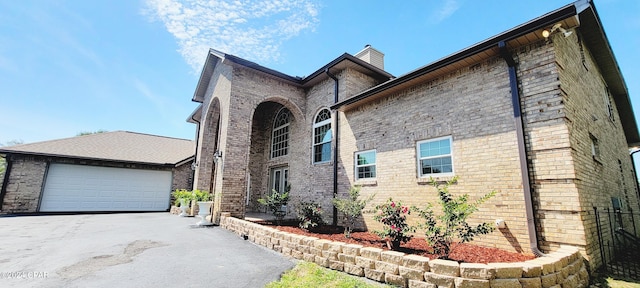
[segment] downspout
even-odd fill
[[[5,174],[3,180],[2,186],[0,190],[0,210],[1,212],[2,208],[7,189],[7,186],[9,182],[9,178],[11,173],[12,167],[12,161],[10,161],[10,154],[6,154],[5,156],[6,164]]]
[[[194,159],[192,165],[192,190],[193,190],[197,189],[194,186],[196,182],[195,176],[196,172],[196,169],[198,169],[198,156],[199,142],[199,138],[200,128],[201,122],[195,119],[192,114],[191,119],[192,120],[197,123],[196,136],[196,143],[194,155]]]
[[[336,109],[335,118],[335,127],[334,131],[335,139],[335,145],[333,157],[333,198],[336,199],[338,192],[338,158],[339,136],[339,113]],[[338,103],[339,82],[337,77],[330,72],[328,66],[325,70],[325,72],[328,76],[334,80],[334,104]],[[336,226],[338,221],[337,216],[337,208],[333,204],[333,225]]]
[[[640,184],[638,180],[637,169],[636,171],[635,164],[635,160],[633,156],[636,153],[640,152],[640,149],[639,149],[630,153],[630,155],[632,166],[633,176],[636,189],[636,194],[637,192],[638,199],[640,199]],[[640,209],[640,201],[638,204],[638,205]],[[0,199],[1,201],[1,197]]]
[[[498,46],[501,57],[507,62],[508,66],[510,86],[513,109],[514,121],[516,131],[522,179],[528,230],[531,250],[538,257],[546,256],[538,247],[538,241],[535,223],[535,217],[533,209],[532,193],[527,153],[523,126],[522,113],[520,102],[520,94],[518,88],[518,82],[516,70],[517,64],[507,49],[504,41],[499,41]]]

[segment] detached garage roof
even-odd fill
[[[20,154],[97,160],[166,165],[176,165],[194,157],[195,149],[195,141],[124,131],[115,131],[87,135],[55,140],[18,145],[0,148],[0,154]]]

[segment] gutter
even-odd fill
[[[199,142],[199,138],[200,128],[201,122],[197,120],[194,118],[194,114],[191,115],[191,120],[192,120],[197,123],[196,132],[196,142],[194,155],[192,167],[192,189],[195,190],[196,188],[194,186],[196,182],[195,176],[195,172],[198,167],[198,156]]]
[[[636,153],[640,152],[640,149],[639,149],[630,153],[631,162],[635,186],[636,188],[636,192],[638,195],[639,200],[640,198],[640,184],[638,180],[638,176],[637,171],[635,167],[636,167],[635,161],[633,155]],[[638,203],[639,209],[640,207],[640,203]],[[1,197],[0,200],[1,202]]]
[[[389,89],[425,75],[431,72],[442,68],[482,52],[493,48],[500,42],[506,42],[556,23],[573,16],[577,15],[578,9],[583,9],[584,3],[588,0],[582,0],[565,6],[557,10],[544,15],[522,25],[516,27],[472,46],[413,71],[381,84],[345,100],[339,103],[334,104],[330,109],[341,109],[342,107],[351,105]]]
[[[0,190],[0,210],[1,212],[4,201],[4,198],[6,194],[8,182],[9,182],[9,177],[11,173],[12,167],[12,162],[9,158],[10,154],[5,154],[6,166],[5,174],[3,180],[2,187]]]
[[[336,199],[338,192],[338,185],[337,181],[338,171],[338,158],[339,136],[339,112],[335,109],[335,127],[334,131],[335,139],[335,145],[333,157],[333,198]],[[339,82],[338,78],[329,71],[329,67],[327,67],[324,72],[331,78],[334,80],[334,104],[338,102]],[[333,225],[336,226],[337,224],[337,209],[335,205],[333,205]]]
[[[527,221],[528,232],[532,253],[539,257],[547,256],[538,248],[538,240],[535,222],[534,207],[533,207],[531,183],[530,182],[531,176],[529,172],[528,157],[526,147],[522,116],[522,109],[520,103],[521,98],[518,88],[518,80],[516,70],[517,64],[507,49],[505,41],[499,41],[498,46],[501,57],[507,62],[508,66],[509,78],[512,102],[515,127],[516,131],[521,171]]]

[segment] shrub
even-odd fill
[[[175,207],[180,205],[180,199],[183,199],[188,203],[195,199],[193,194],[192,192],[185,189],[176,189],[175,191],[171,193],[172,197],[175,199],[174,203]]]
[[[337,210],[341,212],[344,215],[346,227],[345,226],[344,234],[346,238],[350,238],[351,233],[355,225],[356,221],[362,214],[363,209],[370,200],[373,199],[374,195],[372,195],[368,198],[364,200],[359,200],[360,187],[354,185],[349,191],[349,198],[337,198],[333,199],[333,203]]]
[[[312,229],[325,224],[322,218],[323,211],[320,205],[312,201],[308,202],[301,201],[298,205],[296,211],[299,222],[299,227],[308,231]]]
[[[195,200],[199,202],[210,201],[212,200],[212,195],[207,191],[203,190],[199,190],[195,189],[197,190],[193,190],[193,193]]]
[[[415,227],[409,226],[406,222],[406,216],[410,214],[410,210],[407,206],[403,206],[401,202],[395,202],[390,198],[386,203],[375,206],[375,211],[374,220],[375,220],[383,224],[383,231],[374,231],[375,234],[387,241],[387,245],[389,249],[396,250],[400,247],[400,244],[408,242],[413,237],[408,233],[415,232]]]
[[[257,200],[262,205],[266,206],[272,213],[278,222],[282,220],[286,213],[282,208],[288,204],[289,198],[290,185],[288,185],[283,193],[280,193],[274,189],[271,194]]]
[[[438,190],[439,200],[443,210],[441,216],[436,216],[431,203],[427,205],[425,209],[420,209],[413,207],[425,221],[421,228],[424,228],[427,242],[431,245],[435,253],[447,259],[453,243],[462,243],[472,241],[474,236],[479,235],[487,234],[491,232],[496,228],[489,223],[482,223],[473,227],[466,222],[467,218],[474,212],[478,210],[478,206],[496,194],[495,190],[483,196],[474,203],[468,203],[469,199],[468,193],[455,198],[448,191],[449,186],[457,181],[457,177],[454,178],[441,187],[437,182],[432,179],[431,184]]]

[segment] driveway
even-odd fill
[[[197,222],[197,218],[183,218],[167,213],[134,213],[126,214],[71,215],[45,216],[0,217],[0,287],[262,287],[267,283],[278,279],[281,273],[296,265],[293,260],[254,244],[220,227],[206,228],[191,228],[191,224]]]

